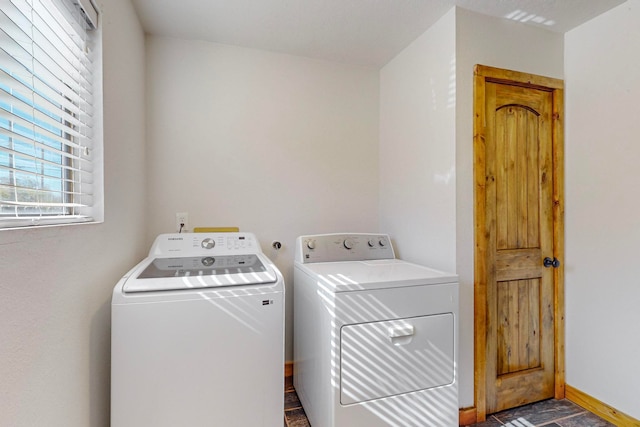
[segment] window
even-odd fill
[[[97,14],[89,0],[3,0],[0,4],[0,228],[4,228],[92,221],[102,214],[95,211],[98,202],[95,185],[96,170],[102,170],[93,154],[101,139],[95,130],[98,122],[97,87],[94,70],[98,50]]]

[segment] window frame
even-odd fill
[[[36,85],[24,84],[13,76],[15,69],[7,67],[2,68],[3,77],[10,76],[22,85],[23,94],[31,90],[32,99],[25,102],[2,86],[5,102],[13,111],[1,118],[9,127],[3,126],[4,134],[0,134],[11,147],[0,148],[8,163],[0,164],[1,171],[7,172],[2,188],[15,192],[12,200],[0,199],[0,230],[15,229],[38,226],[51,226],[103,222],[104,218],[103,171],[102,64],[102,36],[101,27],[98,23],[98,10],[92,0],[43,0],[53,5],[67,15],[74,14],[78,21],[63,24],[77,29],[84,25],[88,37],[86,41],[90,47],[75,53],[71,60],[87,61],[87,57],[93,57],[93,65],[90,80],[93,90],[89,94],[89,103],[93,109],[92,130],[78,138],[81,131],[65,117],[75,117],[74,122],[81,122],[80,115],[84,118],[84,110],[77,115],[62,104],[50,103],[59,106],[59,110],[42,111],[34,99],[46,99],[46,94],[37,91]],[[36,135],[36,130],[44,128],[36,116],[47,115],[55,122],[54,114],[60,111],[66,114],[59,116],[60,134],[55,138],[69,142],[57,142],[61,146],[49,150],[43,147],[48,146],[46,138]],[[31,188],[39,194],[37,202],[22,202],[16,192],[26,189],[17,185],[16,176],[21,173],[37,181],[53,180],[59,187],[52,190],[43,185],[33,184]],[[31,106],[30,118],[33,137],[13,133],[17,115],[13,110],[16,104]],[[2,7],[25,8],[30,9],[42,4],[41,0],[11,0],[12,4]],[[17,158],[34,160],[32,170],[16,168]],[[23,146],[33,145],[33,154],[20,153],[15,147],[14,140],[22,141]],[[33,66],[29,71],[33,77],[31,81],[39,80],[40,87],[47,83],[35,72],[37,59],[31,59]],[[48,177],[43,169],[55,163],[59,176]],[[42,196],[48,192],[58,194],[61,199],[48,203]],[[54,95],[60,99],[64,97],[69,104],[82,109],[61,91]],[[60,154],[57,163],[44,158],[56,151]],[[52,30],[44,26],[48,21],[41,19],[39,33]],[[32,52],[38,49],[34,31],[31,35]],[[75,165],[76,160],[89,166],[88,172]],[[26,211],[31,208],[31,213],[17,214],[20,209]],[[44,67],[40,67],[48,74],[55,70]],[[26,29],[14,22],[12,23],[26,33]],[[58,66],[58,72],[71,72]],[[73,128],[76,136],[64,130]],[[1,26],[5,23],[0,21],[0,31],[7,30]],[[15,212],[2,214],[10,209]],[[91,191],[82,189],[83,184]],[[32,11],[31,22],[36,13]],[[47,213],[53,207],[55,211]],[[7,176],[12,180],[7,183]]]

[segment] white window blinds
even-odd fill
[[[83,7],[92,7],[89,0],[1,0],[0,5],[0,228],[87,221],[92,221],[94,200],[94,165],[93,150],[94,104],[93,35],[97,17],[95,10],[85,11]]]

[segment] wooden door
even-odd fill
[[[562,81],[509,71],[477,66],[475,88],[476,102],[475,144],[476,208],[476,284],[476,402],[479,419],[490,413],[553,397],[562,397],[564,384],[562,354],[561,267],[544,266],[544,259],[561,259],[562,239],[561,179],[562,175],[561,138]]]

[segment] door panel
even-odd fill
[[[497,193],[496,208],[498,213],[497,232],[497,250],[539,247],[539,187],[538,183],[539,145],[538,137],[540,116],[535,110],[531,110],[524,105],[513,105],[499,106],[495,112],[496,144]]]
[[[482,336],[476,338],[476,389],[480,402],[476,402],[480,419],[486,414],[556,396],[557,365],[556,324],[558,277],[552,269],[543,267],[543,258],[556,256],[557,228],[554,223],[562,219],[556,215],[557,198],[554,183],[554,142],[557,138],[557,130],[554,126],[554,109],[557,92],[554,88],[503,79],[484,78],[476,81],[476,145],[475,150],[476,188],[476,332]]]
[[[497,283],[498,317],[501,321],[498,325],[497,342],[497,377],[507,374],[541,367],[539,310],[540,304],[540,279],[531,280],[504,281]]]

